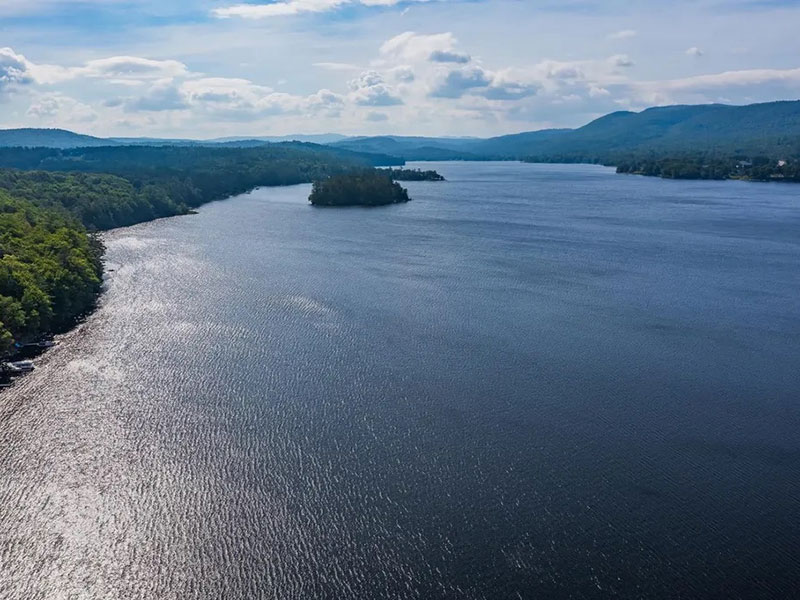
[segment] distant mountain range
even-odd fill
[[[113,141],[86,135],[79,134],[60,129],[41,129],[26,128],[22,129],[14,129],[0,130],[0,147],[36,147],[59,148],[95,147],[100,146],[121,145]]]
[[[222,145],[247,147],[261,145],[268,143],[297,142],[312,143],[325,145],[344,140],[349,138],[340,134],[323,134],[252,137],[230,137],[205,140],[197,140],[178,138],[122,137],[101,138],[77,133],[61,129],[46,129],[25,128],[0,130],[0,147],[41,147],[65,149],[88,147],[141,145],[153,145],[157,146],[170,145]]]
[[[293,141],[328,145],[343,150],[387,155],[409,160],[445,160],[528,159],[548,161],[609,161],[618,156],[650,152],[659,154],[699,152],[729,154],[800,155],[800,101],[783,101],[742,106],[714,105],[671,106],[652,108],[638,113],[625,111],[609,114],[577,129],[552,129],[483,139],[479,138],[418,137],[402,136],[350,137],[334,134],[275,136],[265,137],[233,137],[204,140],[142,138],[99,138],[57,129],[26,129],[0,130],[0,147],[20,146],[62,148],[131,145],[219,145],[249,147],[270,143]]]
[[[334,143],[338,147],[365,152],[378,152],[412,160],[437,160],[437,152],[443,157],[468,159],[481,158],[514,159],[529,158],[545,160],[590,161],[612,160],[616,156],[646,152],[665,153],[705,152],[731,154],[741,154],[800,155],[800,100],[739,106],[716,105],[672,106],[652,108],[638,113],[625,111],[612,113],[577,129],[544,130],[484,139],[453,140],[437,138],[413,138],[393,136],[353,138]]]
[[[215,145],[222,144],[234,146],[254,146],[266,143],[297,142],[312,143],[324,145],[329,144],[347,139],[347,136],[339,134],[297,134],[295,135],[248,137],[227,137],[204,140],[180,139],[170,139],[139,137],[122,137],[108,138],[111,142],[127,145]]]

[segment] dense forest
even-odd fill
[[[761,156],[749,158],[743,156],[726,158],[701,154],[692,154],[673,157],[633,157],[626,159],[620,159],[617,165],[617,172],[677,179],[741,179],[757,181],[800,182],[800,160],[782,160]]]
[[[102,246],[97,239],[89,235],[79,222],[62,211],[43,209],[21,200],[13,199],[0,190],[0,353],[6,353],[15,341],[33,339],[66,326],[91,308],[100,289],[102,269]]]
[[[408,191],[393,180],[389,174],[380,170],[370,170],[355,173],[336,175],[323,180],[318,180],[314,182],[309,200],[313,206],[377,206],[409,202]]]
[[[32,170],[97,172],[114,174],[126,177],[141,177],[166,176],[191,172],[216,172],[225,168],[233,168],[242,175],[252,177],[262,176],[266,165],[271,180],[278,184],[296,179],[324,164],[371,166],[402,166],[403,162],[394,157],[356,152],[311,143],[289,142],[247,148],[220,146],[121,146],[62,149],[52,148],[0,148],[0,167]]]
[[[120,226],[125,226],[162,217],[186,213],[188,209],[184,203],[176,203],[169,195],[169,188],[154,182],[138,186],[119,176],[90,173],[53,173],[42,171],[23,171],[0,169],[0,189],[6,190],[13,197],[26,200],[40,207],[68,212],[91,230],[102,230]]]
[[[248,191],[256,187],[304,183],[367,167],[397,164],[398,160],[379,156],[364,155],[311,144],[296,143],[250,148],[163,147],[119,147],[68,149],[0,149],[0,166],[26,170],[0,170],[0,188],[40,206],[63,207],[76,217],[89,229],[107,229],[184,213],[204,203]]]

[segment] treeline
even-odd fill
[[[312,205],[321,206],[377,206],[407,202],[410,200],[407,190],[393,180],[387,172],[379,170],[371,170],[354,173],[337,175],[321,180],[314,181],[309,199]]]
[[[189,208],[182,202],[176,202],[170,195],[169,188],[154,182],[137,187],[126,179],[112,175],[88,173],[53,173],[42,171],[21,171],[0,169],[0,189],[6,190],[11,196],[26,200],[40,207],[68,212],[91,230],[101,230],[130,225],[162,217],[186,213]]]
[[[0,191],[0,353],[6,353],[15,342],[38,338],[44,334],[64,328],[92,307],[101,286],[102,264],[102,246],[96,238],[90,236],[79,222],[62,211],[40,208],[21,200],[14,199]]]
[[[622,159],[617,165],[617,172],[677,179],[711,179],[715,180],[734,179],[743,179],[757,181],[773,181],[800,182],[800,160],[776,159],[762,156],[749,158],[739,157],[723,158],[705,155],[686,155],[677,157]]]
[[[800,182],[800,157],[793,155],[754,155],[743,153],[728,154],[717,152],[669,152],[662,149],[637,153],[608,153],[600,155],[551,155],[527,157],[522,161],[532,163],[599,164],[616,168],[618,173],[635,174],[675,179],[707,179],[712,180],[741,179],[755,181],[769,181]]]
[[[434,170],[427,170],[423,171],[419,169],[389,169],[388,171],[393,179],[396,181],[445,181],[445,178],[440,174]]]
[[[89,229],[107,229],[179,214],[205,203],[245,192],[260,186],[274,186],[307,183],[333,175],[374,166],[388,166],[403,162],[389,157],[368,155],[311,144],[289,143],[250,148],[162,147],[132,146],[59,150],[42,148],[0,148],[0,166],[24,171],[7,171],[0,173],[0,187],[41,206],[63,206]]]

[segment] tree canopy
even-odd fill
[[[309,200],[313,206],[376,206],[406,202],[410,200],[406,189],[393,181],[389,173],[378,170],[373,170],[347,174],[335,175],[326,179],[314,182]]]
[[[333,175],[398,162],[387,157],[371,156],[311,144],[289,143],[250,148],[154,147],[141,146],[68,149],[64,150],[43,148],[0,148],[0,165],[11,169],[0,170],[0,188],[40,206],[67,210],[91,230],[102,230],[184,213],[204,203],[248,191],[256,187],[307,183]]]
[[[0,352],[6,352],[15,340],[25,340],[62,328],[91,308],[101,285],[102,263],[102,247],[98,240],[89,236],[81,224],[64,212],[39,208],[28,202],[11,198],[7,193],[0,191]]]

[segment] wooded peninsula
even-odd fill
[[[162,147],[133,146],[63,149],[32,148],[0,148],[0,170],[0,355],[7,354],[16,342],[33,341],[66,328],[91,309],[102,287],[102,244],[93,232],[186,213],[205,202],[221,199],[262,186],[278,186],[326,180],[357,170],[365,187],[371,181],[381,195],[384,182],[395,186],[388,175],[369,177],[373,167],[404,164],[396,159],[309,144],[289,143],[250,148]]]

